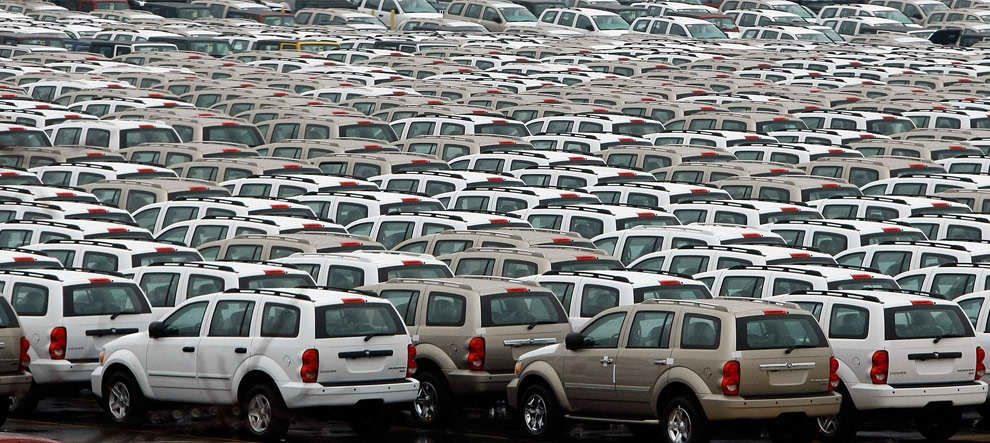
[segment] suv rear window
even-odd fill
[[[916,305],[885,309],[885,334],[887,340],[925,339],[961,337],[970,337],[975,336],[973,330],[966,316],[958,306],[952,305],[920,304]]]
[[[246,289],[288,288],[296,288],[308,286],[315,286],[315,283],[308,274],[290,274],[281,273],[277,274],[269,274],[252,277],[244,277],[240,279],[240,287]]]
[[[133,255],[132,260],[132,267],[138,267],[150,265],[157,263],[172,262],[189,262],[201,260],[200,254],[190,251],[177,251],[173,252],[157,252]]]
[[[401,278],[448,278],[454,276],[445,265],[433,264],[435,265],[407,265],[382,268],[379,271],[379,281],[384,282],[392,279]]]
[[[749,316],[737,319],[737,350],[771,349],[814,348],[828,346],[823,333],[814,318],[809,315],[793,314],[779,315]]]
[[[95,284],[65,287],[63,301],[63,316],[83,316],[150,313],[151,309],[141,291],[137,285],[128,283],[111,283],[109,284]]]
[[[316,338],[364,337],[405,334],[405,328],[397,315],[393,306],[388,303],[366,303],[362,302],[318,307],[315,309],[316,331]]]
[[[552,293],[546,292],[531,292],[524,294],[505,294],[482,297],[482,327],[546,324],[567,322],[566,316],[560,304]]]
[[[639,303],[645,300],[656,299],[672,299],[677,300],[700,299],[708,299],[712,297],[707,287],[702,285],[685,285],[678,284],[674,285],[645,287],[635,289],[633,296],[634,303]]]

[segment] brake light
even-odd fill
[[[934,302],[930,300],[914,300],[910,302],[913,305],[934,305]]]
[[[159,248],[155,248],[156,252],[176,252],[176,249],[171,247],[163,247]]]
[[[552,239],[553,244],[554,243],[572,243],[573,241],[572,239],[568,238],[556,238]]]
[[[948,203],[932,203],[932,207],[939,208],[945,208],[950,207],[950,204]]]
[[[896,117],[892,116],[883,116],[882,119],[885,120],[896,120]]]
[[[976,349],[976,370],[974,376],[974,380],[979,380],[985,375],[986,369],[984,362],[986,355],[985,351],[979,345]]]
[[[792,253],[789,255],[793,258],[809,258],[811,254],[807,253]]]
[[[15,262],[32,262],[36,261],[36,259],[32,257],[14,257],[13,260]]]
[[[491,177],[487,178],[488,183],[489,182],[504,182],[505,180],[504,178],[498,177]]]
[[[637,213],[637,217],[644,218],[651,217],[655,217],[655,213],[643,212],[641,213]]]
[[[715,152],[702,152],[701,155],[703,157],[713,157],[717,156],[717,153]]]
[[[674,280],[662,280],[664,281],[659,281],[660,286],[669,286],[680,285],[682,281]]]
[[[758,140],[761,138],[758,136],[751,136],[750,135],[743,137],[747,140]]]
[[[423,265],[423,262],[418,260],[412,260],[408,261],[402,261],[403,266],[418,266]]]
[[[417,369],[416,357],[417,353],[416,348],[412,343],[407,346],[407,368],[406,377],[412,377],[415,373]]]
[[[67,332],[65,327],[57,327],[51,330],[50,337],[49,354],[51,359],[56,360],[61,360],[65,359],[67,346]]]
[[[107,232],[110,233],[120,233],[127,232],[129,231],[125,228],[107,228]]]
[[[361,303],[365,303],[365,300],[360,298],[345,298],[341,299],[342,303],[347,304]]]
[[[300,376],[303,383],[313,383],[317,382],[319,370],[319,352],[315,349],[307,349],[302,356],[302,365],[300,371]]]
[[[2,172],[4,173],[0,173],[0,176],[7,177],[11,177],[18,176],[18,173],[14,172]]]
[[[875,137],[875,135],[869,134],[861,134],[860,137],[862,139],[874,139]]]
[[[207,191],[208,189],[207,187],[203,186],[191,186],[193,187],[189,187],[189,191]]]
[[[830,364],[829,381],[828,390],[833,392],[839,386],[840,380],[838,375],[838,371],[839,365],[838,360],[834,357],[830,357]]]
[[[93,214],[106,214],[108,211],[105,209],[88,209],[88,213]]]
[[[727,396],[734,396],[739,395],[739,386],[741,379],[740,363],[737,361],[727,361],[723,367],[723,376],[721,385],[723,394]]]
[[[139,125],[139,128],[142,129],[153,129],[156,127],[153,125],[147,124],[146,124]]]
[[[358,125],[369,125],[373,123],[370,121],[359,121],[355,123]]]
[[[785,208],[781,208],[781,212],[799,212],[799,208],[793,207],[783,207]]]
[[[850,277],[854,280],[860,280],[869,279],[873,278],[869,275],[865,274],[855,274]]]
[[[21,127],[13,127],[9,128],[10,133],[11,132],[24,132],[25,130],[25,128]]]
[[[469,369],[473,371],[480,371],[484,369],[485,355],[485,339],[480,337],[475,337],[470,340],[468,347],[468,351],[469,351],[467,359]]]
[[[19,370],[23,371],[26,370],[31,360],[28,352],[30,345],[29,341],[25,337],[21,337],[20,342],[20,351]]]
[[[357,186],[357,182],[349,181],[343,181],[339,183],[339,186],[344,187],[350,187]]]
[[[89,279],[90,284],[107,284],[111,283],[111,280],[107,278],[92,278],[94,279]]]
[[[870,372],[870,376],[873,384],[886,384],[888,379],[889,365],[889,357],[887,351],[880,350],[874,353],[872,357],[872,366]]]
[[[282,275],[286,274],[286,271],[282,270],[265,270],[264,273],[266,275]]]
[[[234,122],[224,122],[220,125],[223,127],[237,127],[238,125],[238,123]]]
[[[508,293],[520,293],[529,292],[528,288],[521,287],[518,287],[514,288],[509,288],[505,291]]]
[[[269,206],[272,208],[270,209],[288,209],[290,205],[286,204],[273,204]]]
[[[596,257],[594,256],[577,256],[574,258],[578,261],[585,261],[596,260]]]
[[[341,242],[340,245],[342,247],[354,247],[361,246],[361,242]]]
[[[692,189],[690,192],[693,194],[705,194],[710,192],[709,190],[705,189]]]
[[[914,169],[922,169],[926,167],[926,165],[924,164],[911,164],[910,163],[909,168]]]
[[[957,150],[963,150],[966,148],[963,146],[953,145],[955,146],[949,146],[948,149],[956,151]]]
[[[893,233],[902,232],[902,230],[903,229],[894,227],[895,228],[883,228],[882,231],[888,233]]]
[[[86,152],[86,157],[103,157],[104,155],[103,153],[97,152],[88,152],[87,154]]]
[[[745,233],[741,235],[744,238],[762,238],[762,234],[758,233]]]
[[[617,176],[624,177],[630,177],[635,176],[635,173],[633,172],[619,172],[618,171]]]
[[[840,187],[840,185],[838,184],[833,184],[835,183],[831,184],[824,184],[820,187],[827,189],[836,189]]]
[[[788,311],[784,310],[764,310],[763,313],[765,315],[786,315]]]

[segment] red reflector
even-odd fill
[[[798,212],[799,210],[799,208],[793,207],[785,207],[780,209],[783,212]]]
[[[88,213],[95,214],[104,214],[108,212],[106,209],[97,209],[93,208],[95,209],[88,209]]]
[[[762,238],[762,234],[756,233],[745,233],[741,235],[744,238]]]
[[[402,264],[405,266],[414,266],[423,265],[423,262],[421,261],[416,260],[414,261],[402,261]]]
[[[111,280],[107,278],[92,278],[94,279],[89,279],[89,282],[93,284],[107,284],[111,283]]]
[[[934,302],[930,300],[914,300],[910,302],[913,305],[934,305]]]
[[[864,274],[855,274],[850,277],[855,280],[870,279],[872,278],[870,275]]]
[[[810,254],[806,253],[792,253],[789,255],[793,258],[809,258],[810,256]]]
[[[595,260],[598,258],[595,256],[578,256],[574,258],[579,261],[584,261]]]
[[[346,304],[355,303],[365,303],[365,299],[355,298],[345,298],[341,300],[341,302]]]
[[[266,275],[281,275],[286,274],[286,271],[282,270],[265,270],[264,273]]]
[[[782,310],[765,310],[763,311],[764,315],[786,315],[788,311]]]
[[[529,292],[528,288],[522,288],[516,287],[518,288],[509,288],[505,291],[508,293],[518,293]]]
[[[32,262],[36,261],[36,259],[32,257],[14,257],[13,261],[16,262]]]

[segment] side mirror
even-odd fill
[[[571,350],[575,350],[583,348],[585,345],[585,339],[583,335],[579,333],[573,332],[568,334],[565,338],[565,345],[566,349]]]
[[[165,336],[166,329],[164,323],[160,321],[150,322],[148,329],[148,334],[150,338],[159,338]]]

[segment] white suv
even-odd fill
[[[420,383],[410,378],[415,368],[415,348],[397,311],[387,300],[339,290],[293,289],[288,292],[262,289],[235,291],[193,298],[180,305],[164,321],[151,323],[147,332],[129,335],[107,344],[91,377],[91,389],[114,421],[132,424],[143,422],[145,410],[152,401],[216,405],[239,405],[246,418],[246,429],[256,439],[277,440],[286,433],[296,409],[336,407],[349,416],[357,432],[383,433],[387,427],[385,406],[408,406],[416,397]]]
[[[835,441],[852,441],[861,422],[879,416],[888,418],[899,427],[912,417],[918,431],[929,440],[943,441],[955,434],[961,421],[960,407],[985,403],[988,385],[980,380],[985,370],[985,352],[978,346],[972,326],[965,313],[955,302],[905,294],[876,291],[809,291],[804,293],[778,296],[770,300],[796,303],[817,317],[828,337],[838,364],[838,379],[830,381],[844,399],[838,416],[818,419],[823,436]]]

